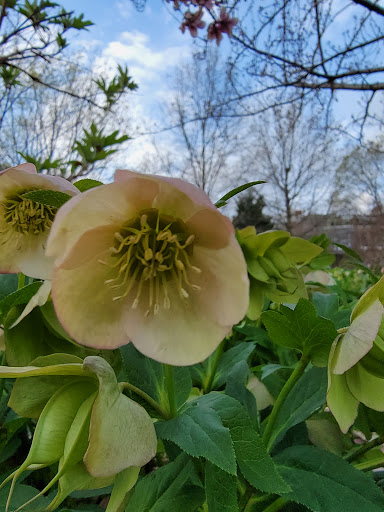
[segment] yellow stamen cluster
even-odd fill
[[[28,234],[39,235],[49,230],[52,224],[57,208],[41,204],[29,199],[22,197],[22,194],[18,194],[10,197],[5,200],[3,204],[5,221],[17,232],[23,234]]]
[[[162,305],[166,310],[171,307],[169,292],[170,287],[176,287],[181,299],[188,299],[190,290],[200,290],[199,286],[190,282],[189,277],[189,270],[200,273],[200,269],[192,265],[190,259],[193,253],[194,235],[189,235],[185,225],[181,220],[160,214],[155,208],[140,213],[138,217],[126,223],[119,232],[115,232],[115,244],[110,250],[112,257],[112,263],[108,265],[118,273],[113,279],[109,279],[104,283],[113,288],[124,290],[122,294],[112,298],[116,301],[128,296],[133,289],[136,294],[131,306],[135,310],[142,301],[148,306],[145,312],[145,316],[152,312],[157,315]]]

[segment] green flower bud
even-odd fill
[[[319,254],[324,249],[301,238],[290,236],[289,232],[274,230],[258,234],[253,226],[237,231],[237,237],[245,257],[250,281],[250,301],[247,316],[254,321],[260,316],[264,305],[265,298],[277,303],[295,303],[302,297],[307,298],[307,293],[302,274],[298,267],[306,264]]]

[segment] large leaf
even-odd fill
[[[281,312],[269,311],[263,313],[262,320],[266,327],[269,335],[273,342],[279,345],[300,350],[304,354],[311,359],[311,362],[317,366],[327,366],[329,354],[332,343],[337,336],[337,332],[332,321],[317,316],[315,308],[307,299],[300,299],[294,310],[281,305]]]
[[[43,281],[35,281],[12,293],[4,297],[0,302],[0,323],[3,323],[4,319],[8,313],[14,306],[28,303],[31,298],[36,294],[40,287],[43,283]]]
[[[341,458],[328,452],[309,446],[299,446],[289,448],[274,458],[279,467],[279,471],[292,488],[292,492],[284,497],[302,504],[314,512],[379,512],[384,510],[384,497],[381,491],[370,477],[356,469]]]
[[[284,434],[292,427],[305,420],[321,407],[326,402],[327,378],[327,370],[320,368],[312,368],[295,384],[282,406],[277,417],[274,430],[269,443],[269,448],[273,447],[274,444],[283,438]]]
[[[156,432],[161,439],[165,439],[171,441],[179,446],[187,453],[195,457],[204,457],[223,470],[234,475],[236,474],[236,464],[235,455],[230,434],[228,428],[224,427],[217,412],[210,407],[200,407],[198,402],[193,402],[191,406],[186,411],[170,421],[164,422],[158,422],[156,425]]]
[[[224,353],[219,360],[216,371],[212,386],[212,389],[218,389],[226,382],[228,375],[231,370],[238,362],[247,360],[251,354],[255,346],[255,343],[249,342],[243,342],[231,348]]]
[[[199,408],[208,408],[217,412],[221,419],[223,425],[229,429],[235,452],[238,465],[245,478],[256,488],[266,492],[277,493],[285,493],[289,488],[280,476],[259,435],[253,425],[243,406],[236,400],[228,396],[217,392],[213,392],[199,398],[195,402]]]
[[[144,477],[136,486],[133,494],[126,508],[126,512],[194,512],[203,503],[205,498],[204,491],[201,487],[197,486],[192,483],[195,479],[193,463],[184,453],[174,461]]]
[[[207,503],[209,512],[238,512],[239,510],[237,500],[237,478],[223,471],[216,466],[208,462],[206,463],[205,482]]]
[[[334,324],[336,329],[342,328],[347,326],[350,324],[350,320],[351,310],[345,309],[339,311],[339,298],[337,294],[328,294],[317,292],[312,293],[312,302],[316,309],[317,314],[322,317],[331,320]]]

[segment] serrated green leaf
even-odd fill
[[[351,310],[344,309],[339,311],[339,299],[337,294],[328,294],[317,292],[312,293],[312,302],[316,309],[317,314],[322,317],[331,320],[334,324],[336,329],[342,328],[347,326],[350,324],[350,320]]]
[[[207,461],[206,464],[205,479],[206,495],[209,512],[238,512],[239,510],[237,500],[237,481],[236,477],[228,474],[220,469],[216,466]]]
[[[217,412],[221,419],[223,425],[229,429],[235,451],[237,462],[242,473],[249,483],[261,491],[275,493],[281,493],[288,492],[289,487],[280,476],[258,433],[254,428],[252,422],[243,406],[236,400],[226,395],[216,392],[212,392],[201,397],[194,402],[200,407],[206,407]]]
[[[217,412],[208,407],[199,407],[199,403],[193,402],[191,406],[184,412],[175,418],[166,422],[160,422],[156,423],[156,430],[158,437],[171,441],[181,447],[185,452],[194,457],[203,457],[230,474],[236,475],[236,464],[235,455],[229,429],[224,427]]]
[[[133,494],[124,512],[195,512],[198,507],[204,502],[205,496],[204,490],[200,487],[192,484],[195,478],[192,460],[184,454],[181,454],[175,461],[168,464],[164,467],[160,468],[144,477],[135,487]]]
[[[22,197],[50,207],[59,208],[69,200],[72,196],[63,192],[56,190],[35,190],[24,193]]]
[[[268,311],[262,314],[262,320],[266,327],[269,335],[272,340],[279,345],[300,350],[306,356],[310,358],[311,362],[317,366],[327,366],[329,354],[332,343],[337,336],[337,332],[331,320],[316,316],[316,311],[314,306],[307,299],[300,299],[293,311],[286,307],[282,306],[280,312]]]
[[[248,414],[253,421],[255,426],[258,428],[258,419],[256,398],[247,387],[250,375],[250,370],[247,362],[243,360],[235,364],[229,372],[228,374],[225,391],[227,395],[233,397],[243,405],[247,411]]]
[[[233,347],[228,350],[220,357],[215,375],[212,386],[212,389],[217,389],[224,385],[228,376],[228,374],[234,365],[241,361],[246,361],[249,357],[254,349],[256,343],[248,342],[243,342]]]
[[[320,408],[326,402],[327,380],[327,373],[326,369],[314,367],[307,371],[301,379],[296,383],[283,404],[281,408],[276,421],[274,430],[269,443],[269,448],[273,447],[275,443],[282,439],[285,433],[292,427],[305,420]]]
[[[230,199],[241,192],[253,186],[261,184],[266,183],[265,181],[254,181],[240,186],[232,190],[226,194],[215,203],[215,207],[219,208],[227,204],[228,200]]]
[[[86,178],[78,181],[74,183],[74,185],[80,192],[84,192],[92,188],[97,187],[103,185],[103,183],[97,180],[90,179]]]
[[[358,470],[338,456],[311,446],[299,446],[289,448],[275,457],[280,472],[292,488],[292,492],[283,497],[304,505],[314,512],[381,512],[384,508],[384,497],[381,491],[370,477]]]

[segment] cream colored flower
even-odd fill
[[[57,208],[46,206],[22,197],[25,192],[36,190],[58,190],[72,196],[80,192],[65,179],[36,173],[34,165],[27,163],[0,172],[0,273],[16,273],[21,272],[31,277],[45,279],[49,279],[54,261],[49,259],[44,254],[47,237],[53,221]]]
[[[66,330],[79,343],[87,346],[111,349],[132,342],[140,352],[161,362],[177,365],[190,365],[203,360],[212,353],[234,324],[241,320],[247,310],[249,285],[245,262],[230,221],[220,213],[200,189],[181,180],[133,173],[128,171],[117,171],[114,183],[92,189],[68,201],[60,210],[53,224],[47,247],[48,255],[56,258],[52,287],[52,297],[58,317]]]

